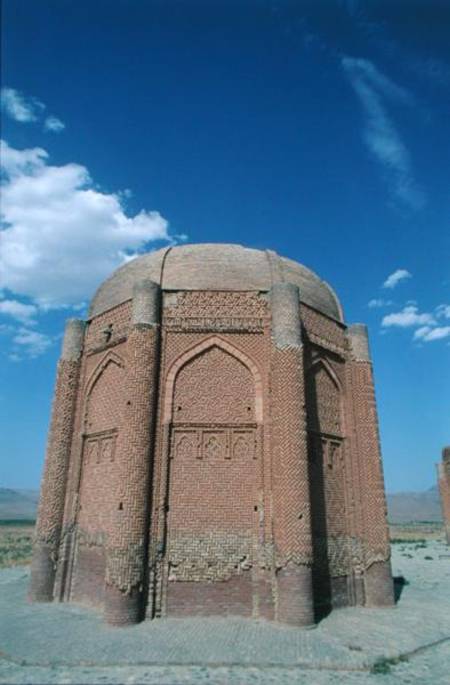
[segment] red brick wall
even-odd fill
[[[447,543],[450,544],[450,447],[446,447],[442,453],[442,462],[438,466],[438,481],[443,517],[445,535]]]
[[[312,553],[306,532],[311,514],[305,502],[311,494],[315,565],[325,565],[329,596],[343,597],[348,592],[345,577],[361,560],[355,547],[361,538],[369,560],[388,554],[382,474],[380,468],[376,415],[370,364],[349,361],[344,327],[302,304],[301,312],[304,329],[304,358],[291,350],[278,350],[275,364],[271,335],[269,298],[263,293],[165,293],[159,368],[158,405],[150,483],[145,498],[142,491],[132,508],[123,514],[124,525],[117,527],[118,501],[140,477],[131,460],[132,474],[119,467],[117,445],[127,418],[127,398],[139,384],[127,378],[131,355],[145,369],[145,348],[126,339],[131,334],[129,302],[94,318],[88,329],[77,404],[65,514],[65,531],[61,552],[59,594],[74,599],[101,604],[104,596],[105,547],[129,530],[132,536],[149,525],[148,615],[182,615],[188,613],[232,613],[273,618],[277,600],[276,563],[284,564],[291,557],[309,564]],[[287,475],[279,466],[306,446],[309,432],[309,472]],[[303,387],[302,363],[311,370],[306,380],[307,425],[297,395]],[[283,579],[285,586],[301,587],[289,570]],[[292,436],[293,414],[298,414],[297,433]],[[274,539],[278,540],[278,558],[275,563]],[[137,445],[139,461],[145,444]],[[74,544],[74,522],[78,541]]]

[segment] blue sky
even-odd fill
[[[226,1],[58,0],[4,0],[2,48],[2,225],[0,262],[1,434],[0,486],[32,488],[39,486],[57,360],[65,318],[81,315],[96,285],[126,258],[171,242],[235,242],[276,251],[306,264],[331,283],[341,298],[347,322],[367,322],[371,336],[386,481],[388,491],[423,489],[432,486],[442,445],[450,443],[450,307],[449,170],[450,4],[431,0],[400,2],[304,2]]]

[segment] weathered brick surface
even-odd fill
[[[446,541],[450,546],[450,447],[445,447],[442,451],[442,461],[438,465],[438,483],[440,495]]]
[[[113,514],[107,541],[106,583],[134,600],[136,594],[143,591],[148,528],[150,468],[152,461],[153,425],[157,387],[157,360],[159,340],[159,325],[136,324],[130,333],[127,342],[128,361],[125,394],[127,398],[117,441],[117,477],[113,499]],[[114,611],[108,614],[109,605],[104,606],[107,619],[112,623],[117,621],[114,602]]]
[[[327,285],[314,294],[318,281],[277,255],[264,254],[264,282],[271,279],[273,289],[239,289],[237,270],[230,277],[231,289],[163,288],[176,280],[173,259],[168,271],[165,257],[158,262],[163,290],[161,312],[156,284],[143,280],[125,301],[115,280],[101,291],[102,311],[89,322],[81,359],[60,361],[46,471],[44,477],[32,585],[51,597],[56,559],[55,598],[103,606],[109,623],[123,625],[148,617],[219,614],[263,617],[300,625],[310,623],[324,605],[383,604],[390,602],[392,587],[373,381],[365,330],[361,325],[347,331],[324,302],[340,307]],[[191,251],[189,268],[181,280],[195,281]],[[282,282],[291,271],[298,280],[296,285]],[[302,298],[301,283],[311,287],[307,298]],[[107,310],[108,287],[116,288]],[[133,281],[140,269],[133,267]]]
[[[67,478],[74,421],[75,406],[80,374],[80,355],[68,353],[59,360],[44,472],[42,482],[34,545],[34,553],[32,563],[32,575],[30,587],[30,598],[35,601],[49,601],[53,598],[55,577],[63,520]]]

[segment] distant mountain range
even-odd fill
[[[434,486],[427,490],[422,492],[403,492],[387,494],[388,513],[389,523],[428,522],[442,522],[442,514],[439,495],[437,486]]]
[[[387,495],[388,511],[388,518],[391,523],[403,523],[423,521],[432,522],[441,522],[442,517],[437,487],[434,486],[425,492],[400,492]],[[16,490],[4,488],[0,488],[0,520],[25,519],[35,519],[36,515],[39,492],[35,490]]]
[[[30,519],[32,520],[36,518],[37,507],[39,494],[38,490],[16,490],[4,488],[0,488],[0,520],[17,520]]]

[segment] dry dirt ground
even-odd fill
[[[352,608],[333,612],[313,630],[299,630],[270,623],[232,619],[175,619],[147,622],[131,628],[114,629],[103,626],[100,613],[74,605],[30,605],[25,601],[29,568],[22,566],[0,570],[0,683],[40,685],[46,683],[189,685],[199,684],[232,685],[450,685],[450,548],[434,535],[407,535],[404,531],[394,537],[397,541],[392,546],[394,575],[404,580],[396,583],[398,601],[395,609],[374,609]]]
[[[0,520],[0,569],[13,566],[20,564],[29,564],[31,560],[32,548],[32,539],[34,526],[29,523],[21,521],[4,521]]]

